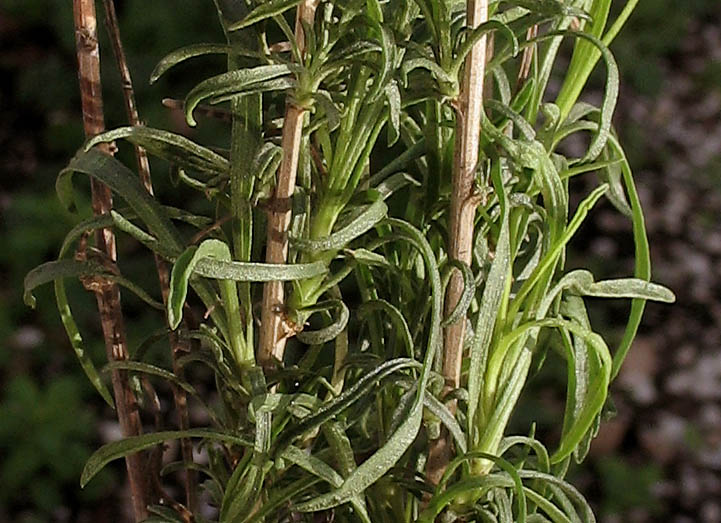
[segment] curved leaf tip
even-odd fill
[[[229,248],[224,242],[214,239],[204,240],[199,246],[188,247],[177,259],[171,272],[171,279],[167,306],[168,322],[171,329],[176,329],[182,320],[182,309],[186,299],[189,280],[198,262],[204,258],[213,258],[231,262],[231,254]]]

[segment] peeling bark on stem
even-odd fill
[[[104,131],[104,122],[100,75],[99,50],[97,35],[97,21],[94,0],[74,0],[74,21],[84,128],[87,138]],[[105,282],[95,290],[108,359],[113,362],[129,359],[118,286],[110,282]],[[113,370],[111,376],[118,419],[124,437],[141,435],[142,427],[136,401],[124,371]],[[135,454],[126,458],[126,462],[135,518],[139,522],[147,517],[148,492],[144,475],[144,459],[142,454]],[[109,188],[93,180],[91,184],[93,213],[97,215],[109,212],[112,207],[112,198]],[[109,229],[100,229],[95,233],[96,246],[113,264],[117,259],[114,233]]]
[[[448,249],[449,258],[471,264],[472,258],[473,224],[478,199],[474,193],[474,180],[478,159],[486,54],[486,36],[473,47],[466,59],[460,96],[457,102],[456,119],[456,133],[450,214],[450,233]],[[460,382],[465,330],[465,318],[445,328],[444,337],[443,371],[447,391],[459,387]],[[428,464],[428,477],[434,484],[439,481],[451,457],[451,439],[447,431],[443,431],[440,438],[432,444]],[[467,0],[467,27],[474,28],[488,20],[488,0]],[[456,270],[448,283],[444,310],[447,315],[454,309],[463,292],[463,279]],[[454,412],[456,406],[454,402],[449,408]]]
[[[106,24],[120,76],[126,113],[129,124],[133,126],[143,125],[138,113],[132,80],[123,47],[115,7],[114,0],[103,0],[106,17]],[[177,365],[177,359],[190,351],[189,342],[175,331],[171,331],[169,337],[174,371],[175,375],[182,379],[183,375],[183,369]],[[139,175],[144,187],[150,195],[154,194],[147,152],[142,147],[134,146]],[[174,401],[178,417],[178,425],[181,430],[187,430],[190,426],[186,392],[176,386],[172,386]],[[196,472],[188,467],[185,474],[186,505],[189,512],[194,513],[197,505],[196,492]],[[170,276],[168,264],[156,254],[155,261],[163,303],[167,304]],[[192,442],[188,439],[182,439],[180,443],[183,460],[186,464],[192,464]]]
[[[264,284],[261,318],[260,342],[258,361],[265,367],[272,365],[275,360],[282,360],[284,352],[287,333],[283,314],[285,303],[283,282],[273,281]],[[305,109],[289,102],[286,108],[282,138],[283,157],[278,172],[274,196],[274,202],[290,202],[294,191],[302,136]],[[287,262],[288,244],[288,232],[291,220],[291,211],[289,204],[271,205],[268,213],[266,263],[283,263]],[[298,48],[302,56],[305,51],[305,39],[302,22],[309,25],[313,23],[316,8],[319,0],[305,0],[297,7],[295,34]]]

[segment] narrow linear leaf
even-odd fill
[[[113,370],[122,370],[143,373],[161,378],[181,388],[192,395],[197,396],[197,393],[191,385],[185,381],[180,379],[172,372],[157,366],[142,362],[129,360],[123,361],[118,360],[110,362],[103,367],[103,372],[109,372]]]
[[[108,186],[115,193],[122,197],[149,229],[150,233],[169,249],[179,254],[183,247],[182,239],[170,220],[163,207],[147,192],[133,172],[116,159],[95,149],[79,152],[59,174],[56,183],[56,188],[60,201],[67,209],[71,210],[75,209],[72,179],[73,173],[81,173],[94,178]]]
[[[113,398],[107,387],[101,378],[87,351],[86,351],[82,337],[72,314],[66,294],[63,279],[55,279],[54,284],[57,308],[59,312],[64,328],[78,360],[87,378],[93,386],[110,407],[115,408]]]
[[[477,411],[480,399],[482,384],[486,363],[489,357],[492,337],[497,317],[507,280],[510,275],[511,254],[510,241],[509,208],[506,190],[503,185],[500,162],[496,162],[492,174],[492,179],[499,203],[500,211],[501,228],[497,242],[496,251],[485,285],[475,326],[470,353],[469,381],[468,385],[469,399],[467,420],[469,434],[474,434]]]
[[[100,143],[107,143],[120,139],[124,139],[137,146],[143,147],[152,155],[177,165],[182,168],[189,169],[216,175],[229,172],[229,163],[227,159],[210,149],[206,148],[181,135],[158,129],[141,126],[119,128],[99,134],[90,139],[85,146],[86,151]]]
[[[442,286],[433,250],[422,233],[405,221],[394,219],[387,219],[386,223],[399,230],[405,237],[420,253],[424,261],[427,276],[430,281],[432,304],[428,343],[419,380],[416,396],[407,418],[393,434],[386,440],[385,444],[363,463],[346,479],[341,487],[296,506],[297,510],[305,512],[324,510],[337,506],[364,492],[367,487],[374,483],[388,471],[401,457],[414,441],[421,426],[425,392],[430,376],[431,369],[439,343],[442,306],[441,302]]]
[[[469,265],[459,260],[451,260],[450,265],[458,269],[461,273],[464,285],[462,294],[456,305],[448,316],[442,323],[443,327],[453,324],[465,317],[466,313],[470,307],[475,295],[476,286],[475,281],[475,277]]]
[[[198,260],[193,272],[202,277],[223,280],[231,280],[239,282],[294,281],[324,275],[328,270],[327,265],[320,261],[308,263],[294,264],[276,264],[245,262],[229,262],[216,259],[206,258]]]
[[[579,8],[569,5],[558,0],[501,0],[506,4],[521,7],[535,13],[550,16],[573,16],[588,20],[590,19],[589,14]]]
[[[323,310],[335,309],[337,312],[337,316],[330,325],[314,331],[302,331],[297,334],[298,340],[308,345],[323,344],[336,338],[347,326],[350,315],[348,308],[342,300],[331,300],[317,304],[312,308],[314,313]],[[307,318],[308,309],[302,310],[297,312]]]
[[[167,304],[168,323],[171,329],[176,330],[182,319],[182,310],[186,300],[189,281],[195,267],[202,258],[217,258],[228,262],[231,258],[230,248],[221,240],[210,239],[205,241],[199,246],[192,246],[185,250],[177,259],[171,271],[171,279]]]
[[[82,278],[96,278],[113,282],[124,287],[134,293],[142,300],[153,308],[161,310],[164,308],[163,304],[155,300],[138,285],[116,273],[111,272],[101,264],[90,261],[81,261],[66,259],[45,263],[35,268],[26,275],[24,282],[24,298],[26,305],[34,308],[36,300],[32,294],[33,290],[43,284],[56,280],[69,277]]]
[[[592,283],[589,286],[581,288],[575,287],[570,288],[583,295],[595,297],[610,298],[629,298],[649,300],[667,303],[672,303],[676,300],[673,292],[663,286],[643,280],[635,278],[625,278],[621,279],[608,280]]]
[[[257,57],[259,53],[240,48],[237,44],[232,45],[212,43],[203,43],[190,45],[173,51],[161,59],[151,74],[150,83],[153,84],[172,67],[191,58],[212,54],[230,54],[248,57]]]
[[[208,440],[221,442],[244,447],[252,447],[252,443],[238,436],[206,428],[199,428],[177,431],[164,431],[146,434],[123,439],[105,445],[93,453],[86,463],[81,476],[80,484],[83,489],[92,478],[110,462],[116,459],[122,458],[170,440],[192,438],[202,438]]]
[[[372,204],[354,220],[349,224],[341,229],[322,239],[314,240],[295,238],[291,238],[292,245],[297,249],[312,253],[317,253],[325,251],[341,249],[353,240],[367,232],[386,216],[388,208],[383,200],[378,200]]]
[[[244,18],[240,21],[228,26],[228,31],[234,31],[243,29],[263,20],[279,15],[299,4],[301,0],[264,0],[259,6],[254,9]]]
[[[263,88],[264,83],[291,74],[291,68],[286,65],[264,65],[250,68],[234,70],[208,79],[200,83],[189,92],[185,101],[185,112],[188,125],[193,127],[197,124],[193,116],[193,111],[202,100],[210,98],[221,99],[219,98],[246,93]]]

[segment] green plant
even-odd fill
[[[99,449],[89,461],[80,482],[84,485],[110,460],[126,456],[138,520],[202,522],[201,503],[216,507],[216,521],[313,521],[317,512],[330,521],[594,521],[594,516],[581,495],[563,479],[571,459],[582,460],[600,423],[609,387],[633,341],[647,299],[673,302],[671,291],[650,282],[650,262],[641,209],[627,160],[610,124],[618,92],[618,68],[608,48],[637,3],[630,0],[610,22],[611,0],[505,0],[501,2],[394,0],[228,2],[215,1],[227,42],[194,45],[173,52],[158,63],[152,81],[185,60],[211,54],[227,55],[228,71],[204,80],[188,93],[183,107],[190,126],[209,104],[229,102],[231,127],[226,145],[204,146],[178,134],[142,126],[133,105],[130,76],[123,74],[130,126],[102,133],[102,112],[85,125],[90,139],[57,178],[58,195],[69,209],[74,204],[73,174],[85,174],[93,181],[96,214],[70,231],[58,260],[38,267],[26,277],[26,299],[37,285],[54,280],[61,317],[88,377],[110,404],[112,397],[85,352],[64,293],[62,278],[76,276],[99,296],[116,404],[127,438]],[[596,282],[590,271],[564,271],[565,249],[598,199],[606,196],[632,223],[636,248],[636,277]],[[507,425],[527,380],[550,357],[563,359],[569,372],[561,440],[551,455],[529,427],[528,435],[507,435]],[[157,331],[136,349],[124,346],[117,285],[125,287],[162,313],[172,350],[165,367],[148,362]],[[162,303],[120,273],[106,232],[109,228],[138,240],[154,256],[161,284]],[[170,163],[172,176],[212,202],[216,213],[206,217],[163,205],[153,195],[146,153]],[[625,338],[613,353],[590,325],[583,300],[587,297],[632,298]],[[179,430],[141,433],[134,404],[153,405],[156,395],[149,378],[170,382],[180,417]],[[184,503],[142,487],[169,470],[186,470]],[[601,108],[578,101],[590,75],[601,58],[607,75]],[[182,460],[160,470],[145,451],[174,438],[182,440]],[[600,184],[571,212],[568,193],[573,177],[596,172]],[[547,90],[564,39],[573,43],[573,53],[555,99]],[[135,145],[139,176],[109,154],[109,144],[120,139]],[[563,141],[580,132],[588,135],[587,149],[580,158],[564,154]],[[126,73],[112,2],[105,0],[116,58]],[[189,428],[187,399],[203,407],[211,426]],[[212,395],[184,376],[202,365],[211,370]],[[80,48],[81,70],[97,76],[97,57]],[[76,1],[80,29],[92,29],[90,5]],[[194,463],[190,440],[198,437],[208,462]],[[103,187],[109,188],[125,207],[112,208]],[[87,247],[88,231],[96,231],[97,250]],[[84,92],[97,111],[98,93]],[[296,9],[295,30],[287,17]]]

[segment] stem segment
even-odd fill
[[[486,53],[486,37],[482,37],[475,45],[466,58],[463,81],[456,109],[456,132],[450,214],[450,235],[448,249],[449,258],[470,264],[472,260],[472,248],[474,217],[478,200],[474,192],[474,180],[478,158]],[[444,339],[443,371],[447,390],[459,388],[465,329],[465,318],[445,328]],[[445,430],[439,439],[434,442],[429,455],[428,470],[429,479],[435,483],[439,481],[449,461],[451,454],[451,439]],[[467,27],[474,28],[488,20],[488,0],[467,0]],[[445,315],[451,314],[463,292],[463,278],[455,270],[448,285],[445,303]],[[449,407],[455,411],[455,403]]]
[[[91,137],[104,131],[104,121],[100,74],[99,48],[97,36],[97,21],[94,0],[74,0],[74,21],[84,128],[86,137]],[[118,286],[110,282],[105,282],[95,291],[106,348],[107,356],[110,361],[123,361],[129,358]],[[111,376],[118,418],[124,438],[142,434],[142,427],[135,397],[129,385],[126,372],[113,369]],[[144,459],[142,453],[127,456],[126,462],[135,518],[138,522],[147,518],[148,491],[144,474]],[[96,181],[91,179],[92,207],[95,215],[108,213],[112,207],[111,189]],[[111,229],[98,229],[95,234],[96,246],[114,264],[117,259],[115,237]],[[104,146],[105,152],[110,152],[110,147]]]
[[[129,124],[135,126],[143,125],[138,113],[132,81],[120,35],[119,25],[115,8],[114,0],[103,0],[106,17],[106,24],[120,76],[126,113]],[[169,336],[174,374],[183,380],[183,368],[176,364],[181,356],[190,352],[190,345],[187,339],[179,335],[178,331],[169,330]],[[180,387],[172,386],[174,401],[178,417],[178,425],[181,430],[186,430],[190,428],[189,416],[186,393]],[[150,194],[154,194],[147,153],[141,146],[134,146],[139,175],[146,190]],[[189,513],[195,513],[197,503],[196,488],[196,474],[192,467],[187,467],[185,474],[186,506]],[[169,290],[170,273],[167,263],[157,255],[154,255],[163,302],[167,305]],[[188,465],[193,463],[192,442],[188,439],[181,439],[180,443],[183,460]]]
[[[284,121],[282,139],[283,157],[279,168],[273,201],[268,214],[266,261],[270,263],[283,263],[287,262],[288,244],[288,232],[291,220],[291,199],[294,191],[302,136],[305,109],[288,101]],[[263,294],[260,339],[258,359],[263,366],[270,366],[275,359],[282,360],[284,352],[286,337],[282,312],[284,307],[284,293],[283,282],[274,281],[265,283]],[[295,35],[298,48],[302,57],[305,51],[305,37],[302,23],[312,25],[318,0],[304,0],[297,8]]]

